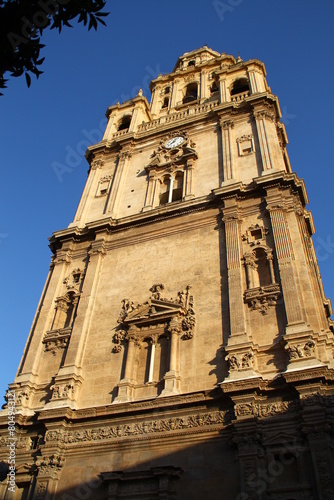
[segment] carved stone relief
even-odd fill
[[[90,429],[82,429],[74,431],[52,430],[46,432],[45,440],[47,443],[58,442],[56,443],[72,444],[86,442],[96,442],[130,437],[133,439],[137,436],[147,436],[180,430],[185,431],[204,427],[229,423],[231,418],[230,412],[224,411],[217,411],[215,412],[199,413],[192,415],[164,418],[135,422],[131,422],[127,424],[121,424]]]
[[[137,341],[152,337],[154,326],[158,324],[162,325],[161,332],[157,335],[167,335],[170,331],[172,319],[176,320],[181,330],[177,333],[181,334],[183,339],[191,339],[193,336],[193,331],[195,324],[195,317],[193,296],[189,294],[190,288],[189,284],[184,290],[178,292],[177,298],[171,298],[169,299],[162,297],[164,285],[160,283],[154,285],[150,288],[151,294],[150,298],[142,304],[134,305],[133,301],[126,299],[122,299],[122,308],[118,320],[119,326],[113,337],[114,346],[113,352],[121,352],[123,343],[128,340],[130,336]]]

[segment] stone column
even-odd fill
[[[89,261],[86,272],[82,292],[78,306],[76,320],[74,323],[63,367],[59,371],[55,379],[51,401],[47,406],[52,407],[66,404],[72,407],[76,407],[77,393],[79,388],[83,380],[82,375],[82,368],[83,360],[93,314],[102,265],[105,253],[104,242],[105,234],[102,233],[96,241],[92,243],[91,249],[88,253],[89,257]]]
[[[248,341],[245,328],[244,305],[243,298],[242,275],[241,257],[240,248],[240,238],[238,224],[238,211],[236,198],[225,199],[225,205],[223,211],[223,220],[225,227],[228,282],[230,321],[230,342],[235,343],[238,337]]]
[[[203,70],[202,69],[200,76],[200,99],[201,101],[205,99],[207,97],[206,92],[206,91],[207,71]]]
[[[220,118],[219,122],[221,130],[222,150],[222,164],[223,178],[223,182],[234,180],[236,179],[234,166],[233,151],[233,146],[232,148],[233,141],[232,136],[232,132],[234,125],[232,119],[228,116]]]
[[[259,144],[260,148],[262,164],[263,172],[262,170],[262,175],[269,173],[274,167],[271,150],[270,144],[270,140],[268,138],[266,123],[266,119],[274,120],[274,114],[264,110],[255,110],[254,115],[256,123]]]
[[[111,139],[112,134],[112,130],[114,122],[115,116],[114,114],[110,114],[108,120],[107,126],[102,140],[106,140]]]
[[[144,212],[150,210],[154,208],[154,204],[155,194],[157,182],[156,175],[155,171],[150,171],[148,178],[148,183],[145,204],[142,210]]]
[[[222,78],[220,78],[219,83],[220,103],[223,103],[229,101],[228,96],[229,98],[228,93],[226,85],[226,78],[224,77]]]
[[[169,329],[170,337],[170,346],[169,367],[169,371],[164,375],[165,385],[163,392],[162,390],[161,396],[168,396],[174,394],[178,394],[180,391],[180,379],[178,367],[179,343],[179,338],[182,331],[179,318],[173,318],[170,323]]]
[[[72,242],[66,242],[63,246],[57,253],[50,266],[50,270],[33,323],[27,344],[30,348],[24,354],[18,373],[15,379],[15,389],[19,395],[21,392],[24,396],[21,404],[16,404],[19,406],[30,408],[31,400],[30,396],[32,395],[38,378],[40,361],[45,347],[42,340],[46,332],[50,330],[54,314],[54,302],[57,297],[63,293],[63,281],[66,275],[71,260],[70,255]]]
[[[161,86],[157,85],[154,89],[153,91],[152,100],[152,104],[151,113],[152,117],[154,117],[158,114],[159,110],[159,98],[161,91]]]
[[[128,162],[132,155],[131,151],[129,146],[120,152],[117,166],[110,192],[109,199],[107,205],[106,213],[110,213],[112,218],[117,218],[117,213],[120,199],[122,195],[122,189],[126,178],[128,167]]]
[[[36,482],[33,496],[33,500],[47,500],[55,497],[59,480],[64,462],[63,457],[56,453],[54,455],[38,457],[36,464],[38,471],[38,476]]]
[[[132,333],[130,327],[129,333],[127,338],[128,342],[126,362],[124,372],[124,378],[119,382],[118,387],[118,394],[113,403],[118,403],[130,401],[133,399],[133,391],[135,383],[133,371],[134,371],[134,367],[138,342],[137,336]]]
[[[293,252],[289,230],[285,218],[283,201],[278,188],[267,188],[267,209],[270,215],[271,224],[281,284],[287,324],[285,334],[283,338],[285,342],[285,347],[289,356],[289,362],[288,369],[295,370],[314,366],[318,366],[322,364],[317,357],[317,350],[314,333],[310,327],[306,323],[299,297],[298,283],[295,268],[293,262],[295,258]]]
[[[171,98],[170,109],[172,109],[176,107],[177,101],[178,87],[179,79],[175,78],[173,81],[172,86],[172,93]]]
[[[194,164],[194,160],[192,159],[188,159],[186,169],[184,173],[184,200],[186,200],[194,198],[193,189],[193,178]]]
[[[282,203],[279,194],[274,192],[270,193],[268,188],[267,203],[267,207],[270,217],[275,246],[276,253],[280,276],[287,321],[287,325],[298,324],[304,323],[304,320],[299,300],[298,292],[294,274],[293,263],[294,257],[292,248],[290,248],[290,234],[285,220]]]
[[[98,183],[98,170],[102,168],[104,164],[104,160],[98,159],[93,161],[90,167],[89,175],[81,198],[72,224],[75,225],[76,222],[83,220],[91,204],[92,197],[95,196],[96,191]]]
[[[250,87],[250,93],[253,94],[259,92],[260,92],[259,86],[257,80],[257,78],[255,70],[250,70],[248,73],[249,77]]]

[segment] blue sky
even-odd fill
[[[24,79],[11,79],[0,103],[1,170],[2,174],[0,204],[0,310],[2,329],[2,344],[0,368],[0,399],[4,395],[7,384],[13,381],[47,275],[51,254],[47,243],[53,231],[65,228],[72,220],[86,180],[87,168],[84,152],[87,145],[100,139],[105,120],[107,106],[133,97],[141,86],[149,98],[148,82],[157,76],[172,71],[178,57],[205,44],[215,50],[247,59],[258,58],[266,64],[268,82],[274,94],[278,95],[289,140],[288,152],[293,170],[305,180],[317,231],[314,240],[326,294],[334,300],[334,229],[332,205],[334,178],[334,141],[333,132],[334,102],[331,84],[334,80],[333,50],[334,46],[333,24],[334,5],[331,1],[291,0],[270,1],[266,0],[171,0],[109,1],[106,7],[111,13],[107,20],[107,28],[101,27],[96,33],[77,26],[62,33],[49,32],[43,37],[44,74],[27,89]],[[69,169],[60,176],[60,164]]]

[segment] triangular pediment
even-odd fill
[[[266,446],[283,445],[289,443],[289,442],[294,441],[295,437],[293,434],[290,434],[286,432],[276,432],[264,438],[263,444]]]
[[[175,315],[180,314],[184,315],[186,311],[182,305],[167,301],[163,300],[150,299],[143,304],[140,304],[126,316],[123,321],[125,325],[133,325],[151,322],[156,322],[165,320],[169,319]]]

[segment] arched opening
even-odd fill
[[[195,66],[195,60],[190,60],[188,63],[188,67]]]
[[[164,93],[167,94],[169,94],[171,89],[170,86],[167,86],[165,89]]]
[[[219,89],[217,83],[214,81],[211,86],[210,89],[210,93],[211,95],[219,91]]]
[[[183,172],[178,172],[175,177],[164,177],[163,181],[161,182],[159,198],[159,204],[161,205],[182,200],[183,192]]]
[[[196,101],[198,96],[198,87],[197,83],[191,83],[187,85],[184,98],[183,97],[183,102],[184,104],[187,103],[194,101]]]
[[[241,78],[234,81],[231,91],[231,96],[232,96],[249,91],[249,83],[247,79],[245,78]]]
[[[118,125],[118,131],[127,130],[129,129],[131,121],[131,115],[127,115],[123,116]]]
[[[169,102],[169,98],[167,97],[165,97],[163,103],[162,107],[163,109],[168,108]]]
[[[169,197],[170,179],[169,177],[165,177],[160,187],[159,204],[162,205],[168,203]]]
[[[175,178],[173,183],[172,200],[171,199],[172,202],[176,201],[180,201],[182,200],[183,184],[183,175],[180,173],[178,173]]]
[[[254,251],[255,259],[255,263],[257,271],[256,276],[257,283],[255,286],[263,287],[271,284],[271,280],[269,271],[269,267],[266,253],[263,249],[259,248]]]

